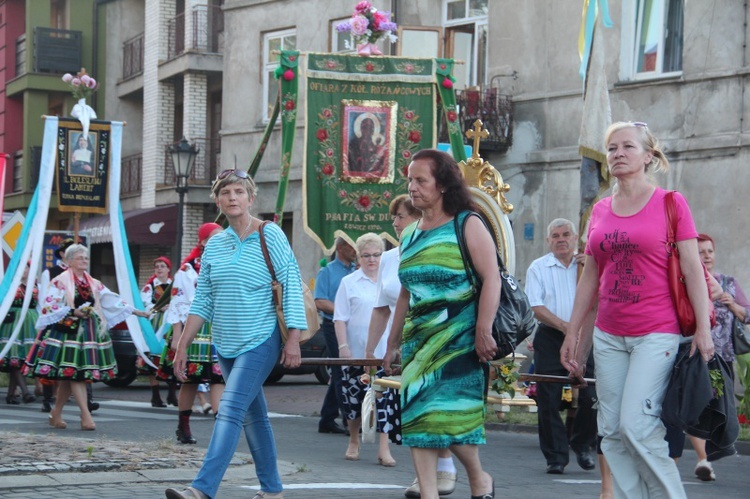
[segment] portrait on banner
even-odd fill
[[[394,167],[397,103],[385,101],[368,101],[342,100],[342,139],[341,143],[342,153],[342,179],[355,183],[364,182],[385,183],[392,182],[394,177]]]
[[[106,213],[107,207],[106,203],[110,161],[110,123],[101,121],[92,121],[88,131],[84,134],[81,124],[76,120],[61,117],[58,124],[56,157],[58,208],[60,212]]]
[[[68,143],[73,145],[70,148],[69,168],[68,175],[78,175],[95,176],[95,172],[97,164],[96,149],[95,147],[97,142],[96,132],[90,132],[87,134],[80,132],[71,130],[69,132],[71,136]]]

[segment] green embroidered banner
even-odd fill
[[[437,142],[436,120],[437,116],[436,60],[427,59],[308,53],[304,63],[307,80],[305,143],[303,183],[305,231],[325,249],[333,248],[336,237],[342,236],[351,243],[364,233],[373,232],[397,243],[387,208],[394,197],[407,192],[407,169],[413,154],[422,149],[435,147]]]
[[[274,222],[280,225],[282,218],[288,184],[294,138],[296,130],[299,51],[282,51],[280,65],[275,72],[280,81],[280,102],[278,106],[281,110],[282,154],[276,207],[274,217]]]

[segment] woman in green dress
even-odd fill
[[[473,499],[494,498],[494,481],[482,468],[477,445],[486,443],[484,423],[488,365],[498,348],[491,334],[491,325],[499,303],[500,285],[494,241],[478,217],[469,217],[465,229],[465,239],[478,276],[483,283],[481,296],[477,298],[467,278],[458,245],[454,222],[457,217],[460,226],[474,206],[468,188],[454,159],[448,154],[434,150],[423,150],[415,154],[409,168],[409,194],[414,206],[423,212],[422,218],[404,230],[401,237],[401,257],[399,272],[402,288],[396,307],[384,365],[387,373],[392,372],[391,366],[401,353],[401,396],[403,444],[410,447],[423,499],[438,499],[436,467],[439,449],[450,448],[466,469]]]

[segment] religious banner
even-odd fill
[[[59,212],[99,213],[103,214],[107,212],[107,189],[110,166],[110,124],[106,122],[91,122],[88,131],[84,132],[82,125],[78,120],[60,118],[57,137],[56,162]]]
[[[397,244],[388,209],[392,198],[407,192],[407,170],[413,154],[422,149],[435,147],[437,140],[437,115],[436,60],[395,57],[362,57],[358,55],[307,53],[303,64],[307,80],[306,103],[305,161],[303,177],[305,231],[326,250],[333,247],[336,237],[340,236],[352,242],[364,233],[373,232]]]

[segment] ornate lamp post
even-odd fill
[[[172,161],[177,184],[176,185],[176,190],[179,196],[177,230],[177,243],[176,250],[177,256],[176,261],[179,266],[181,258],[183,231],[183,222],[184,196],[188,189],[188,180],[194,165],[195,159],[199,152],[199,147],[189,144],[184,136],[179,142],[173,145],[168,148]]]

